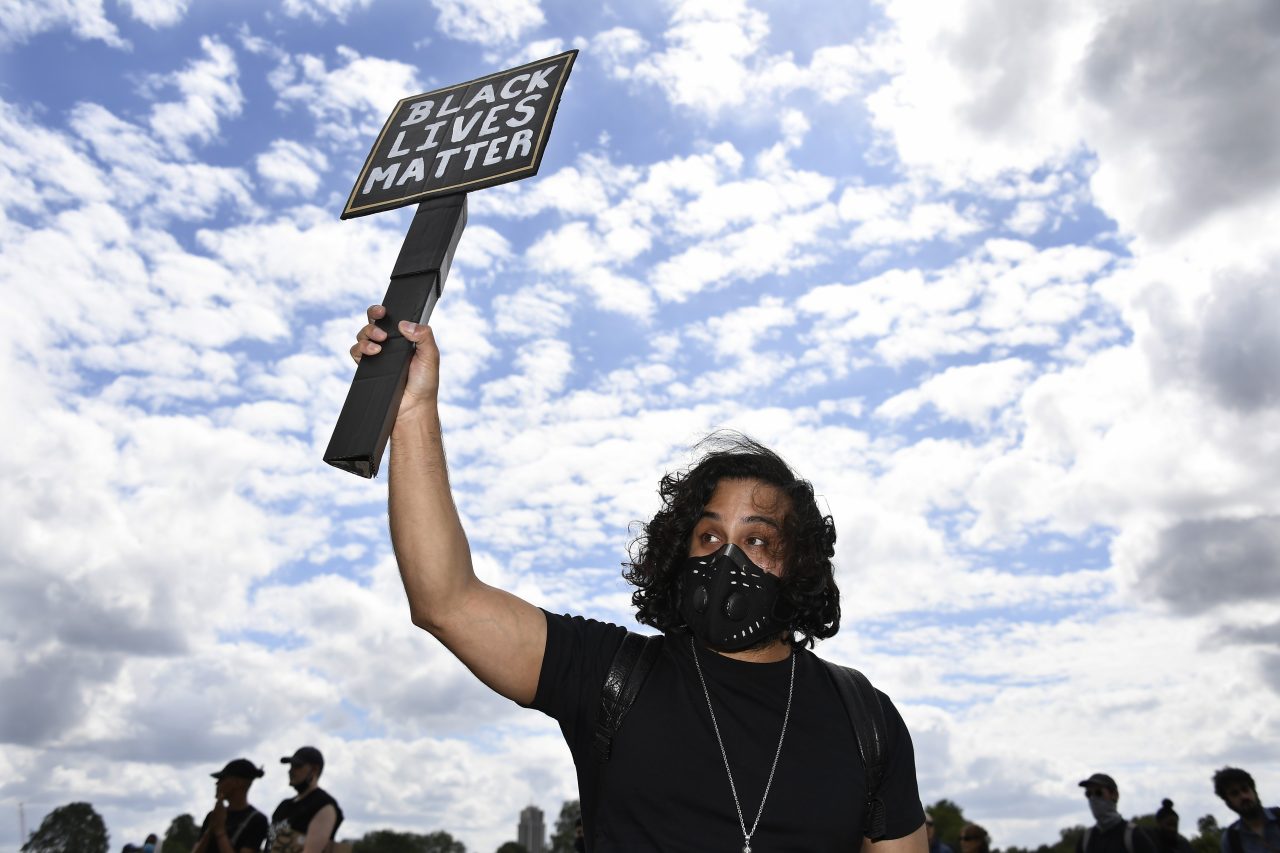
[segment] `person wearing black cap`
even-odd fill
[[[221,771],[210,774],[217,780],[215,788],[216,805],[203,822],[198,840],[192,849],[192,853],[259,853],[267,834],[267,820],[265,815],[248,803],[247,795],[253,781],[265,773],[246,758],[238,758],[229,762]]]
[[[324,759],[319,750],[310,746],[300,747],[292,756],[281,757],[281,763],[289,765],[289,784],[298,792],[296,796],[282,801],[273,812],[268,832],[267,853],[324,853],[329,850],[343,819],[343,813],[336,800],[317,785],[324,767]]]
[[[1101,773],[1096,773],[1078,783],[1083,789],[1096,823],[1085,831],[1077,845],[1077,853],[1156,853],[1155,847],[1144,831],[1122,818],[1117,809],[1119,797],[1118,788],[1112,776]]]

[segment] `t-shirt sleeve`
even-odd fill
[[[236,842],[237,853],[239,850],[248,849],[255,851],[261,851],[268,833],[268,820],[265,814],[256,811],[250,818],[244,830]]]
[[[905,837],[918,829],[924,823],[924,814],[919,795],[912,740],[903,719],[889,697],[880,692],[881,701],[885,714],[887,732],[886,741],[887,751],[884,776],[881,783],[881,798],[885,806],[886,822],[885,840]]]
[[[545,713],[558,721],[566,732],[580,731],[581,726],[590,724],[589,718],[599,699],[605,673],[627,631],[619,626],[575,616],[550,614],[544,611],[547,621],[547,639],[535,697],[530,706]]]

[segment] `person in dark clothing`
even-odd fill
[[[1159,853],[1192,853],[1192,848],[1189,841],[1179,833],[1179,816],[1173,807],[1173,801],[1167,798],[1162,801],[1161,808],[1155,812],[1156,830],[1153,834],[1153,840]]]
[[[317,785],[324,766],[324,759],[319,750],[309,745],[298,749],[293,755],[281,758],[281,763],[289,764],[289,784],[298,792],[296,796],[282,801],[273,812],[268,832],[267,853],[327,853],[344,818],[343,812],[335,799]]]
[[[215,780],[215,805],[205,818],[192,853],[259,853],[267,834],[267,820],[265,815],[249,804],[247,795],[253,781],[263,776],[264,772],[247,759],[239,758],[231,761],[220,771],[211,774]]]
[[[608,737],[608,761],[598,758],[601,696],[616,653],[629,638],[625,626],[549,612],[479,578],[450,487],[438,403],[441,357],[429,327],[403,320],[390,333],[376,324],[387,316],[383,306],[373,306],[349,353],[356,361],[411,344],[414,348],[390,440],[389,521],[393,546],[414,624],[431,633],[490,689],[556,719],[576,762],[587,849],[595,853],[701,853],[715,849],[791,849],[817,853],[863,849],[883,853],[928,853],[910,736],[899,712],[882,692],[876,695],[885,722],[877,790],[868,793],[866,765],[832,670],[810,648],[840,630],[839,590],[834,576],[835,522],[819,509],[812,484],[796,475],[776,453],[744,437],[711,436],[698,463],[663,477],[657,489],[663,505],[634,540],[623,577],[632,584],[636,621],[662,634],[646,647],[655,651],[641,690],[628,701],[625,724]],[[860,722],[880,716],[860,710]]]
[[[1117,806],[1119,798],[1118,788],[1113,778],[1104,773],[1095,773],[1078,784],[1082,788],[1096,822],[1094,826],[1088,828],[1077,844],[1077,853],[1157,853],[1154,844],[1144,831],[1126,820],[1118,813]]]
[[[1280,809],[1262,807],[1252,775],[1240,768],[1225,767],[1215,773],[1213,779],[1215,793],[1240,817],[1222,833],[1221,844],[1222,853],[1275,853],[1280,850]]]

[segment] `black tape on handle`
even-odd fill
[[[387,314],[376,323],[388,336],[378,354],[361,358],[323,460],[334,466],[370,479],[376,476],[394,423],[406,382],[414,345],[400,334],[397,326],[402,319],[426,324],[439,298],[455,251],[466,222],[466,196],[462,194],[427,200],[420,204],[405,239],[383,302]]]

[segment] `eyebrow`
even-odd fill
[[[747,523],[761,523],[780,531],[781,527],[777,520],[767,516],[759,515],[751,515],[742,518],[741,521]],[[701,516],[703,518],[708,518],[717,521],[722,521],[721,517],[718,513],[704,509]]]

